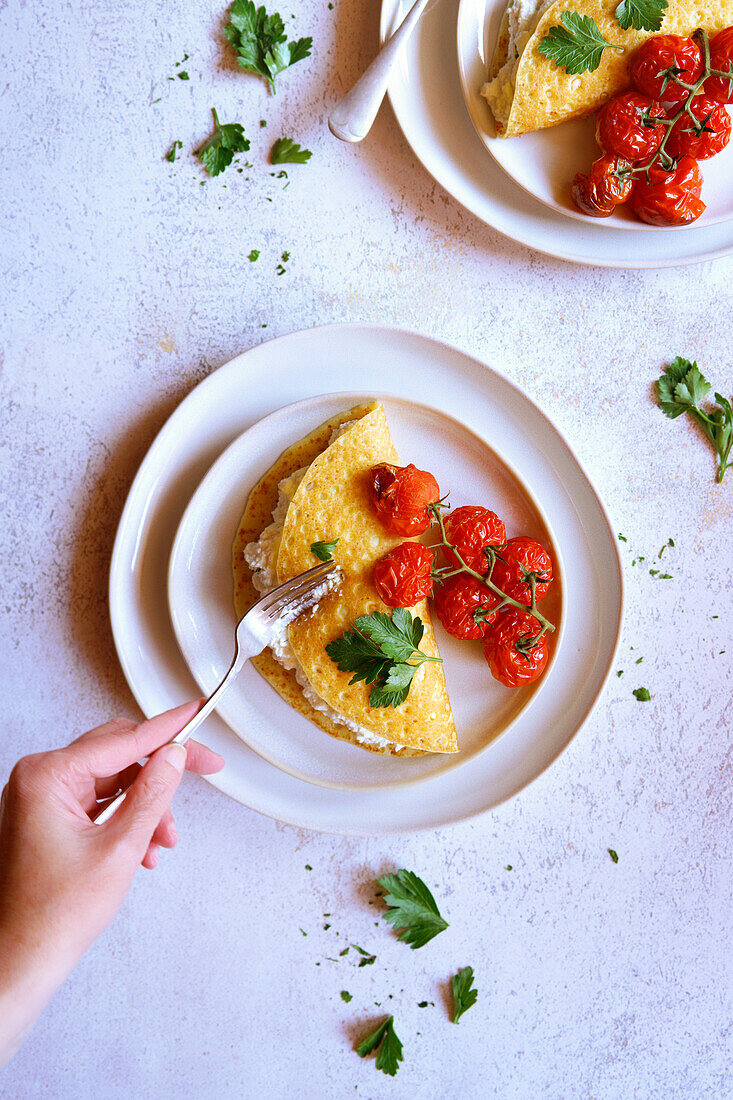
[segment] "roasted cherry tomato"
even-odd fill
[[[653,120],[666,118],[666,113],[660,103],[638,92],[630,91],[614,97],[599,110],[596,123],[596,137],[602,151],[633,161],[646,160],[657,150],[665,134],[665,127]]]
[[[506,538],[506,531],[503,523],[494,512],[486,508],[475,506],[461,506],[448,514],[445,520],[445,530],[448,541],[455,546],[464,563],[476,572],[483,574],[488,571],[489,563],[484,551],[485,546],[503,544]],[[446,556],[449,562],[457,566],[460,564],[453,553],[446,549]]]
[[[696,159],[707,159],[722,151],[730,141],[732,125],[730,116],[725,107],[707,95],[700,95],[693,99],[689,109],[690,113],[682,113],[673,126],[665,148],[673,157],[690,156]]]
[[[634,176],[624,174],[631,167],[628,161],[610,154],[605,154],[594,162],[588,175],[577,174],[572,184],[572,199],[579,210],[592,217],[610,217],[616,206],[625,202],[630,198],[634,185]]]
[[[488,629],[484,639],[484,654],[492,674],[499,682],[509,687],[515,687],[531,683],[539,677],[547,664],[548,654],[547,635],[540,636],[541,626],[531,614],[511,608],[500,613],[496,624]]]
[[[670,103],[682,103],[690,92],[672,78],[677,77],[686,84],[695,85],[703,71],[703,63],[700,47],[692,38],[672,34],[653,36],[640,46],[633,56],[631,68],[631,77],[636,88],[646,96]]]
[[[388,607],[413,607],[432,592],[433,583],[431,574],[434,558],[434,551],[418,542],[406,542],[394,548],[375,564],[373,576],[374,584],[381,599]]]
[[[704,94],[720,103],[733,103],[733,25],[719,32],[710,42],[710,61],[712,69],[727,75],[724,76],[711,76],[705,81]]]
[[[378,515],[385,528],[392,533],[403,536],[411,536],[423,533],[430,525],[432,518],[426,507],[440,499],[440,491],[437,482],[431,473],[417,469],[412,463],[404,468],[383,463],[371,469],[371,486],[372,498]]]
[[[654,165],[650,170],[648,181],[645,173],[638,176],[631,202],[633,210],[638,217],[649,224],[666,227],[685,225],[699,218],[706,208],[700,197],[703,181],[697,162],[691,157],[685,156],[680,159],[675,169],[666,170]]]
[[[495,563],[491,579],[504,593],[521,603],[531,606],[531,588],[527,574],[535,573],[535,597],[538,602],[545,596],[550,586],[553,574],[552,561],[547,551],[536,540],[523,536],[510,539],[498,552],[500,556]]]
[[[441,585],[436,586],[434,597],[434,607],[438,618],[446,631],[454,637],[467,640],[477,640],[483,637],[490,623],[496,619],[498,613],[492,610],[500,603],[499,598],[479,580],[466,572],[449,578]]]

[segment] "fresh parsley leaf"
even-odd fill
[[[376,684],[372,689],[369,695],[369,705],[376,708],[385,707],[396,707],[402,704],[409,694],[409,687],[416,670],[416,666],[406,665],[394,665],[386,682]],[[399,674],[404,670],[410,677],[406,685],[389,683],[396,675],[399,680]]]
[[[621,0],[614,12],[618,23],[624,29],[659,31],[663,22],[664,14],[668,6],[667,0]]]
[[[402,869],[393,874],[388,874],[378,879],[378,883],[385,891],[384,900],[389,909],[383,918],[400,932],[399,940],[407,943],[414,949],[420,948],[449,926],[442,917],[432,894],[424,882],[413,872]]]
[[[181,70],[176,74],[179,79],[184,81],[188,81],[190,79],[187,71]]]
[[[395,608],[391,617],[383,612],[376,612],[371,615],[358,617],[354,625],[360,633],[369,636],[385,655],[400,663],[409,660],[418,649],[424,633],[424,626],[419,617],[413,618],[410,612],[403,608]]]
[[[279,14],[268,15],[263,5],[256,9],[253,0],[234,0],[229,14],[230,20],[223,31],[237,52],[239,65],[244,71],[260,76],[268,82],[271,90],[275,94],[275,79],[285,69],[310,56],[312,47],[312,37],[304,38],[288,43],[282,18]]]
[[[733,411],[730,400],[716,391],[713,395],[717,406],[706,412],[699,404],[709,393],[712,388],[700,371],[696,363],[677,356],[665,369],[664,374],[656,381],[660,410],[672,420],[687,412],[703,431],[715,450],[719,462],[716,480],[720,483],[728,469],[733,465],[733,461],[730,457],[733,446]]]
[[[347,990],[342,990],[340,993],[341,998],[346,1004],[352,1000],[352,996]]]
[[[216,110],[212,108],[215,128],[212,136],[195,152],[210,175],[216,176],[225,170],[231,163],[236,153],[248,150],[251,142],[246,138],[242,124],[237,123],[220,124]]]
[[[260,255],[260,251],[256,249],[252,249],[248,255],[248,260],[252,263],[257,261]]]
[[[364,1038],[357,1048],[357,1052],[362,1059],[379,1048],[375,1065],[377,1069],[391,1076],[395,1076],[399,1067],[399,1062],[403,1061],[403,1047],[394,1030],[393,1021],[393,1016],[389,1016],[369,1035]]]
[[[639,687],[641,688],[634,689],[632,693],[638,701],[650,701],[651,697],[649,690],[645,687]]]
[[[326,651],[340,670],[353,673],[350,685],[361,681],[374,686],[369,696],[369,705],[375,707],[399,706],[406,699],[417,668],[425,661],[440,662],[440,658],[426,656],[418,648],[425,628],[418,616],[414,618],[407,609],[395,608],[391,617],[383,612],[360,616],[355,622],[353,631],[348,631],[326,646]]]
[[[618,854],[614,849],[607,849],[608,853],[614,864],[618,864]]]
[[[325,562],[332,560],[333,551],[340,540],[338,538],[332,541],[320,541],[312,543],[310,548],[313,555],[317,557],[320,561]]]
[[[356,632],[348,631],[326,646],[326,653],[342,672],[354,672],[349,685],[362,681],[371,684],[381,678],[386,679],[392,662],[390,658],[384,655],[379,647],[368,638]]]
[[[560,15],[562,26],[553,26],[539,44],[538,49],[546,57],[565,69],[567,73],[572,75],[594,70],[599,67],[604,49],[611,48],[623,52],[623,47],[617,46],[603,38],[595,21],[589,17],[566,11]]]
[[[176,151],[182,149],[182,142],[178,140],[174,141],[164,157],[165,160],[172,163],[176,160]]]
[[[453,1021],[456,1025],[464,1013],[475,1004],[478,996],[478,991],[472,987],[474,976],[473,967],[463,967],[451,978],[451,983],[453,998]]]
[[[352,946],[359,952],[362,957],[359,962],[359,966],[360,968],[364,966],[373,965],[376,959],[376,955],[370,953],[358,945],[353,944]]]
[[[312,152],[302,147],[291,139],[286,137],[281,137],[275,142],[271,151],[271,164],[276,165],[287,163],[299,163],[303,164],[308,162],[312,156]]]

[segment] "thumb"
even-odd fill
[[[178,786],[186,764],[187,752],[183,745],[173,743],[162,746],[153,753],[138,774],[128,791],[126,799],[113,819],[119,831],[139,843],[140,849],[144,852],[157,826],[168,807]]]

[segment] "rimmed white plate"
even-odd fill
[[[160,432],[136,476],[120,522],[110,571],[111,624],[123,670],[143,711],[150,716],[200,693],[177,644],[168,611],[166,580],[174,537],[188,503],[208,469],[233,440],[277,408],[312,397],[314,391],[365,390],[413,400],[416,381],[425,400],[474,430],[490,423],[492,447],[520,472],[532,469],[532,486],[553,531],[563,531],[568,636],[577,631],[574,616],[588,623],[586,643],[571,654],[574,694],[560,698],[543,690],[512,728],[467,765],[412,786],[376,791],[333,790],[297,779],[255,753],[216,715],[206,723],[206,740],[226,757],[227,767],[211,782],[245,805],[287,823],[328,832],[371,835],[435,828],[470,818],[511,797],[540,774],[567,745],[589,715],[611,667],[619,635],[622,601],[622,578],[616,538],[605,510],[568,443],[542,412],[518,388],[487,365],[456,348],[418,334],[381,327],[340,325],[295,333],[252,349],[212,374],[185,399]]]
[[[249,664],[217,708],[229,726],[265,759],[302,780],[337,789],[378,790],[425,781],[461,766],[468,766],[500,736],[511,736],[512,727],[544,691],[559,697],[576,689],[568,668],[574,648],[585,643],[585,636],[571,636],[562,641],[562,536],[554,538],[530,486],[488,444],[493,425],[484,423],[480,435],[444,412],[404,399],[364,391],[323,395],[292,404],[264,418],[237,439],[219,458],[194,494],[179,527],[170,560],[168,590],[172,622],[180,647],[203,693],[210,694],[225,675],[232,659],[232,641],[236,624],[232,598],[231,549],[247,493],[282,451],[332,416],[374,397],[382,400],[398,454],[435,474],[443,494],[449,491],[452,504],[485,504],[503,518],[509,535],[527,534],[549,548],[556,569],[554,583],[542,606],[545,614],[557,627],[553,641],[553,658],[538,683],[513,691],[497,683],[488,672],[479,643],[460,643],[435,624],[461,748],[457,754],[404,758],[375,754],[327,735],[285,703]],[[339,531],[328,531],[323,537],[336,537]]]
[[[591,219],[576,209],[570,199],[570,187],[576,172],[586,173],[599,152],[595,137],[595,116],[571,121],[556,127],[512,138],[508,140],[497,137],[491,112],[479,89],[485,81],[507,0],[460,0],[457,27],[458,65],[464,99],[476,131],[489,152],[509,176],[530,194],[557,212],[606,229],[612,228],[660,233],[662,228],[641,223],[624,204],[608,219]],[[707,208],[702,217],[691,225],[674,229],[676,233],[733,220],[733,142],[719,155],[701,164],[704,179],[703,196]]]
[[[388,92],[398,123],[419,160],[438,183],[479,219],[512,239],[544,253],[573,262],[620,268],[671,267],[701,262],[733,253],[733,220],[706,226],[695,225],[683,232],[663,229],[653,233],[636,232],[600,225],[595,221],[570,218],[553,210],[518,186],[487,153],[471,122],[462,94],[455,43],[459,0],[437,0],[428,8],[411,38],[391,82]],[[383,41],[400,22],[406,9],[405,0],[382,0],[380,29]]]

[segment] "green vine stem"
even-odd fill
[[[516,601],[496,585],[491,578],[498,555],[492,546],[486,546],[485,550],[489,563],[488,574],[482,575],[468,566],[455,546],[448,540],[439,503],[428,505],[428,510],[434,517],[440,529],[441,541],[430,547],[435,550],[440,547],[450,550],[459,563],[459,567],[434,570],[433,576],[440,582],[462,573],[467,573],[479,581],[500,598],[501,602],[497,607],[491,609],[492,613],[499,612],[509,605],[533,616],[541,626],[541,631],[532,639],[535,645],[546,632],[553,632],[556,628],[537,610],[536,595],[536,587],[537,575],[533,572],[527,573],[527,579],[530,586],[531,602],[529,606]]]

